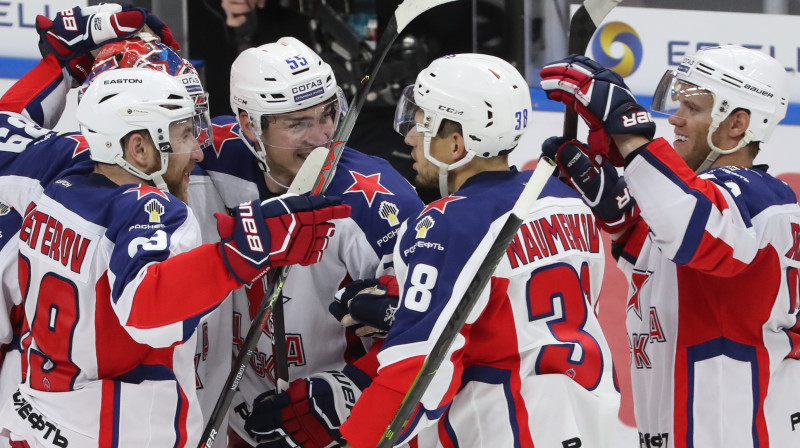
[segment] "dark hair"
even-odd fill
[[[447,119],[442,119],[439,129],[436,136],[440,138],[444,138],[448,136],[454,132],[461,134],[463,137],[463,129],[461,124],[457,122]]]

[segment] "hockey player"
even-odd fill
[[[677,70],[668,70],[655,91],[652,111],[667,114],[676,134],[672,146],[664,139],[653,140],[655,126],[648,112],[638,104],[621,77],[584,56],[572,56],[542,69],[542,85],[550,98],[563,102],[582,116],[600,143],[612,139],[607,157],[624,162],[624,179],[617,182],[613,166],[592,167],[587,155],[573,144],[565,144],[557,153],[562,166],[593,206],[610,210],[609,203],[620,203],[616,216],[609,214],[603,219],[615,222],[615,244],[620,266],[630,282],[626,324],[631,348],[631,377],[636,421],[641,447],[712,447],[800,446],[800,362],[798,322],[798,274],[800,267],[800,212],[794,192],[785,184],[765,172],[766,167],[754,165],[754,158],[787,113],[788,77],[780,62],[756,50],[733,46],[704,49],[684,58]],[[629,208],[631,195],[642,212]]]
[[[19,112],[46,128],[55,125],[63,108],[63,101],[51,101],[65,95],[70,88],[81,84],[91,69],[93,59],[90,52],[108,42],[130,37],[145,29],[156,38],[174,47],[178,46],[172,37],[169,28],[159,19],[145,9],[128,5],[105,4],[101,5],[60,11],[52,21],[44,16],[37,16],[36,27],[41,36],[40,48],[45,54],[39,66],[20,83],[21,88],[11,88],[0,101],[0,110]],[[0,204],[0,276],[2,280],[2,308],[0,312],[0,404],[12,396],[22,378],[21,345],[26,328],[17,272],[18,234],[22,220],[17,211],[5,204]],[[62,140],[59,149],[48,154],[48,161],[54,164],[54,170],[88,160],[85,143],[74,137]],[[30,142],[31,135],[18,136],[3,143],[4,149],[16,153],[15,144]],[[40,136],[34,125],[26,128]],[[36,192],[41,192],[41,186],[31,186]],[[91,170],[91,164],[83,163],[87,171]],[[0,434],[0,445],[5,439]],[[49,107],[40,107],[46,103]]]
[[[28,367],[26,380],[0,410],[0,420],[13,439],[23,439],[33,446],[105,446],[112,443],[122,446],[145,446],[156,440],[169,445],[196,444],[202,420],[195,395],[194,352],[193,335],[198,320],[216,306],[232,290],[254,281],[272,266],[317,263],[333,226],[327,221],[348,216],[348,208],[326,199],[291,196],[242,204],[232,216],[219,215],[219,231],[224,243],[200,246],[196,219],[179,197],[185,197],[190,171],[203,154],[195,136],[197,116],[194,101],[179,78],[149,69],[123,69],[101,73],[85,91],[78,108],[78,118],[94,164],[91,174],[58,175],[39,198],[12,189],[28,183],[16,179],[43,169],[30,163],[43,155],[57,135],[44,132],[35,145],[3,165],[4,198],[17,208],[26,201],[20,240],[20,279],[31,336],[25,355]],[[73,411],[76,402],[89,406],[80,412]],[[8,123],[23,122],[19,115]],[[45,176],[30,176],[46,183]]]
[[[529,125],[531,102],[525,79],[509,64],[489,55],[461,54],[438,59],[418,75],[415,85],[407,87],[397,108],[395,126],[412,150],[418,183],[439,188],[445,195],[402,224],[394,256],[400,299],[393,324],[377,357],[381,368],[369,387],[360,394],[348,420],[335,429],[328,422],[345,420],[348,394],[317,392],[313,376],[307,404],[298,401],[290,386],[288,401],[281,395],[259,402],[260,415],[248,420],[248,428],[265,441],[264,447],[288,446],[268,439],[289,433],[296,442],[307,434],[315,437],[303,446],[322,447],[326,442],[317,428],[328,429],[330,441],[342,437],[355,447],[376,446],[428,353],[449,320],[455,303],[460,300],[504,220],[531,174],[508,166],[508,157]],[[604,264],[601,241],[592,214],[575,194],[557,181],[550,181],[526,220],[421,401],[422,405],[399,440],[403,443],[419,433],[418,446],[609,446],[619,406],[619,395],[614,388],[610,352],[591,308],[599,293]],[[439,420],[438,430],[421,431]]]
[[[596,422],[616,420],[620,397],[614,388],[610,352],[591,308],[599,293],[603,270],[602,245],[591,213],[570,190],[551,180],[518,234],[422,400],[421,407],[400,439],[404,440],[441,417],[438,436],[443,446],[561,446],[572,443],[603,447],[603,435]],[[355,447],[374,445],[389,423],[428,352],[442,332],[454,305],[463,295],[505,217],[531,174],[509,167],[507,158],[527,128],[531,106],[526,81],[511,65],[493,56],[463,54],[438,59],[418,75],[416,84],[407,88],[396,115],[397,128],[411,145],[418,183],[439,187],[444,196],[402,225],[394,255],[401,298],[395,321],[378,356],[381,367],[371,386],[365,390],[341,429],[342,436]],[[556,409],[536,403],[570,402],[582,404]],[[486,409],[492,409],[493,419],[484,418]],[[418,443],[426,445],[425,432]]]
[[[353,278],[373,277],[391,269],[390,256],[394,240],[394,231],[401,219],[422,206],[410,186],[383,161],[346,149],[340,169],[328,191],[338,188],[345,201],[357,209],[353,219],[337,222],[337,235],[331,240],[330,254],[335,246],[339,255],[330,261],[331,267],[321,274],[317,270],[313,275],[303,267],[295,267],[285,290],[292,292],[303,286],[303,293],[286,294],[287,300],[296,294],[308,311],[302,311],[313,319],[297,317],[293,333],[287,338],[299,364],[307,364],[310,372],[343,366],[347,344],[356,338],[346,339],[344,332],[324,311],[329,298],[341,283]],[[267,187],[268,178],[256,167],[264,165],[247,146],[264,144],[237,138],[240,133],[234,118],[221,117],[215,131],[219,150],[207,152],[203,162],[214,176],[214,183],[226,197],[226,204],[233,207],[240,198],[272,197],[286,189],[279,186],[274,194]],[[215,404],[229,369],[231,333],[224,302],[222,306],[200,323],[196,356],[198,394],[205,417]],[[299,66],[294,70],[278,67],[279,80],[291,83],[287,86],[266,84],[261,72],[268,72],[269,65],[260,67],[242,82],[240,90],[257,98],[262,88],[279,95],[294,88],[305,88],[308,81],[326,79],[323,100],[338,90],[329,67],[304,46],[290,55]],[[208,230],[204,217],[217,207],[212,199],[216,194],[203,170],[194,169],[189,189],[189,204],[200,220],[204,242],[212,242],[217,238],[215,228]],[[313,146],[300,140],[299,151],[266,145],[266,151],[275,151],[274,168],[283,185],[288,185],[299,166],[295,152],[304,158]],[[247,109],[255,117],[276,114],[269,119],[290,118],[307,112],[282,114],[281,111],[300,110],[321,100],[313,93],[309,98],[290,98],[289,104],[261,105],[253,100]],[[106,58],[111,65],[126,62],[125,66],[153,65],[159,57],[171,68],[173,58],[164,47],[161,52],[138,51],[143,59],[130,61],[105,48],[98,56],[97,70],[103,70]],[[232,319],[238,328],[234,344],[240,343],[249,325],[248,317],[263,295],[264,287],[259,283],[247,290],[253,302],[251,306],[243,291],[240,297],[242,305]],[[266,341],[252,362],[253,376],[270,385],[272,380],[263,376],[272,368],[270,343]],[[304,135],[295,130],[308,125],[308,120],[291,127],[273,126],[263,138]],[[304,134],[312,137],[311,145],[326,144],[332,135],[331,122],[323,123],[322,127],[311,127],[312,132],[322,128],[328,136],[315,142],[314,132]],[[260,55],[259,59],[288,66],[279,54],[270,58]],[[240,421],[246,413],[247,406],[242,400],[235,403]],[[20,109],[49,111],[48,107],[33,104]],[[24,93],[19,95],[20,101],[41,96]],[[51,94],[45,106],[59,103]],[[253,394],[260,394],[266,386],[256,385]],[[313,280],[292,282],[295,275]],[[324,353],[327,346],[334,347],[335,353]],[[290,45],[283,52],[293,51],[296,47]],[[331,285],[322,287],[326,280],[331,280]],[[125,52],[133,51],[126,42]],[[323,288],[323,293],[314,292],[315,288]]]
[[[241,52],[231,68],[231,106],[235,116],[214,117],[214,149],[207,149],[201,165],[208,173],[226,206],[230,207],[243,201],[270,198],[285,192],[307,155],[316,147],[330,145],[338,122],[345,108],[345,101],[330,66],[297,39],[289,37]],[[346,147],[326,193],[341,197],[352,209],[351,217],[336,224],[336,230],[321,264],[293,268],[283,289],[286,336],[290,381],[329,369],[341,370],[346,362],[363,353],[370,340],[363,341],[344,330],[327,312],[328,303],[341,286],[351,281],[393,273],[392,252],[400,222],[423,208],[411,185],[384,160],[362,154]],[[269,334],[260,340],[250,366],[245,372],[232,406],[231,425],[246,446],[257,444],[243,428],[254,398],[274,388],[272,345]],[[252,316],[267,290],[267,284],[259,283],[234,293],[234,348],[238,350],[250,326]]]

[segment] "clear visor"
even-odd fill
[[[191,117],[173,121],[169,126],[169,138],[170,148],[169,152],[173,154],[183,154],[197,152],[203,149],[199,142],[204,130],[201,125],[204,117],[200,114],[196,114]]]
[[[318,147],[329,147],[332,141],[341,118],[347,108],[343,93],[340,88],[335,96],[324,102],[299,111],[282,114],[261,116],[262,140],[265,146],[293,150],[306,149],[312,149]]]
[[[673,116],[686,119],[694,119],[707,123],[711,123],[711,114],[715,101],[713,92],[678,78],[678,73],[674,71],[667,71],[662,78],[656,89],[651,107],[652,112],[658,113],[668,116]]]
[[[403,91],[396,107],[393,125],[394,130],[404,137],[415,136],[420,135],[428,130],[424,123],[424,112],[414,101],[414,86],[409,84]]]

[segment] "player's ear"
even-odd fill
[[[453,132],[450,137],[453,145],[453,160],[456,161],[460,160],[466,156],[467,154],[465,147],[463,135],[458,132]]]
[[[256,137],[251,128],[250,123],[250,118],[249,114],[245,111],[240,109],[238,115],[238,121],[243,132],[246,137],[252,142],[256,142]]]
[[[750,122],[750,116],[749,112],[743,109],[738,109],[733,112],[729,118],[731,119],[730,126],[730,131],[733,135],[731,136],[737,139],[737,140],[742,138],[749,126]]]
[[[144,132],[137,131],[133,131],[123,139],[124,151],[123,157],[130,162],[131,162],[138,168],[143,168],[151,165],[152,153],[150,149],[153,145],[152,145]]]

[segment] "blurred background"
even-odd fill
[[[525,168],[535,167],[542,141],[562,130],[563,107],[546,99],[538,87],[538,71],[544,63],[566,57],[569,18],[580,2],[573,0],[461,0],[435,8],[412,22],[397,40],[382,67],[347,145],[387,159],[412,182],[410,153],[391,125],[397,96],[431,60],[446,54],[468,52],[488,53],[505,59],[517,67],[529,82],[534,107],[533,126],[511,156],[512,163]],[[755,162],[771,164],[771,172],[800,192],[800,152],[795,147],[800,139],[800,32],[800,1],[782,0],[624,0],[602,23],[589,45],[586,53],[623,76],[641,103],[649,106],[653,90],[665,70],[677,67],[683,56],[693,54],[698,48],[732,43],[758,49],[780,60],[792,77],[789,112]],[[364,75],[377,37],[400,0],[136,0],[128,2],[148,8],[168,23],[182,47],[182,54],[197,64],[209,93],[212,115],[230,114],[228,79],[231,64],[241,50],[291,35],[307,43],[334,68],[338,82],[350,99]],[[40,57],[33,23],[38,13],[53,17],[59,10],[99,3],[95,1],[57,0],[0,0],[0,94],[36,64]],[[627,284],[609,255],[598,315],[611,345],[623,399],[620,416],[625,424],[634,425],[629,390],[629,346],[624,329]],[[57,130],[76,130],[74,93]],[[665,120],[657,117],[658,135],[671,139],[672,130]],[[426,202],[438,197],[435,191],[418,190]],[[581,127],[578,135],[585,137],[586,129]]]

